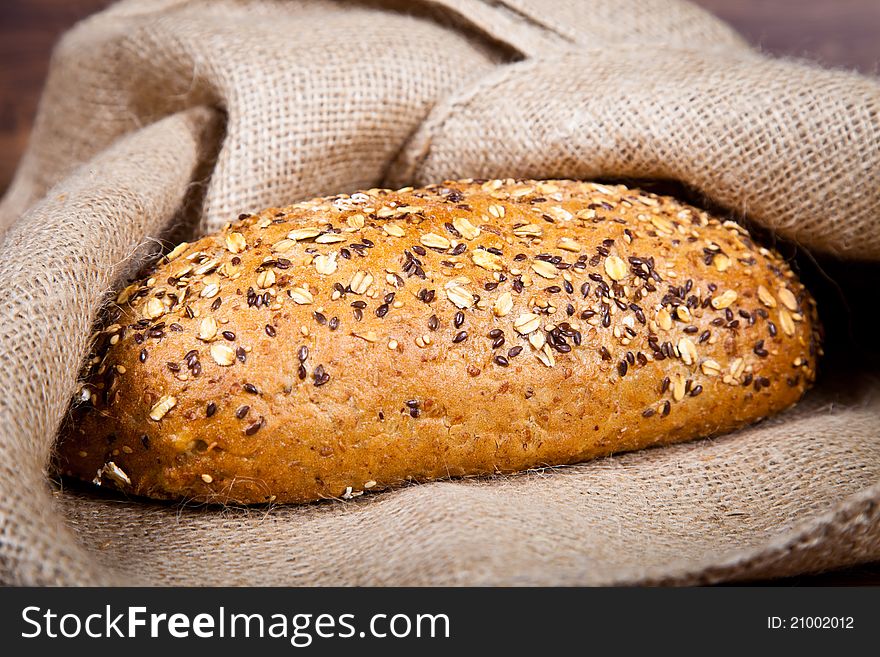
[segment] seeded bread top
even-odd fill
[[[699,396],[708,384],[777,391],[793,402],[813,380],[819,350],[814,302],[779,255],[755,244],[743,228],[678,201],[622,186],[567,181],[463,180],[416,189],[372,189],[242,216],[219,233],[175,248],[118,295],[111,323],[96,336],[96,348],[77,403],[87,418],[79,430],[111,435],[101,450],[80,450],[66,457],[68,468],[79,459],[83,468],[127,486],[126,456],[148,449],[151,440],[170,431],[180,452],[231,447],[222,443],[265,434],[277,412],[257,402],[261,397],[302,392],[312,402],[337,387],[357,388],[359,379],[395,393],[378,415],[401,411],[414,420],[430,410],[438,395],[424,395],[436,366],[438,381],[528,380],[519,398],[529,399],[545,381],[558,382],[584,370],[611,390],[628,375],[648,367],[653,379],[636,401],[641,418],[667,417],[683,399]],[[228,414],[222,437],[209,438],[202,424]],[[354,393],[335,391],[337,403]]]

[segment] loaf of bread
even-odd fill
[[[242,216],[220,233],[177,246],[119,293],[106,326],[95,336],[94,350],[60,439],[55,460],[58,472],[147,497],[226,503],[299,502],[356,495],[405,483],[574,463],[599,456],[728,432],[793,405],[813,382],[820,345],[815,303],[787,265],[775,252],[756,245],[742,227],[675,200],[622,186],[569,181],[463,180],[416,189],[372,189]]]

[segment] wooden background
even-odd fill
[[[880,72],[880,0],[693,0],[733,25],[753,43],[770,53],[810,58],[831,66],[850,68],[876,75]],[[110,4],[109,0],[0,0],[0,147],[0,193],[7,187],[26,143],[44,79],[52,46],[62,32],[78,20]],[[880,563],[818,576],[794,578],[773,582],[782,585],[880,585]]]

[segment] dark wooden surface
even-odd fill
[[[880,70],[880,0],[694,0],[699,4],[729,22],[753,43],[773,54],[811,58],[830,66],[845,67],[876,75]],[[44,79],[52,46],[60,34],[76,21],[110,4],[109,0],[0,0],[0,191],[6,188],[26,143]],[[821,575],[773,581],[777,585],[880,585],[880,563]]]

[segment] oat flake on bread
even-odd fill
[[[815,302],[778,254],[755,244],[743,228],[671,198],[619,185],[510,179],[450,181],[420,189],[372,189],[242,216],[219,233],[177,247],[120,292],[108,326],[96,336],[94,352],[57,453],[58,471],[151,498],[186,498],[221,503],[298,502],[355,495],[408,482],[572,463],[603,455],[723,433],[780,411],[797,402],[813,381],[820,348]]]

